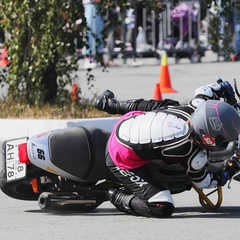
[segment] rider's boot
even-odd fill
[[[131,209],[130,204],[131,200],[136,196],[132,195],[128,195],[124,193],[123,193],[117,189],[109,189],[106,193],[107,198],[108,198],[113,205],[120,211],[130,213],[136,213]]]
[[[139,103],[145,100],[141,99],[136,99],[124,101],[120,101],[115,98],[114,93],[109,90],[106,90],[100,95],[95,98],[93,104],[95,108],[99,110],[104,111],[110,114],[124,114],[128,112],[136,110]]]

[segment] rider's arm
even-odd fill
[[[209,99],[214,100],[220,100],[220,98],[224,98],[226,102],[230,104],[230,105],[234,105],[237,102],[235,96],[233,89],[231,85],[228,81],[223,81],[225,82],[217,83],[213,83],[206,86],[204,86],[200,87],[195,90],[194,98],[189,102],[189,105],[195,108],[199,105],[198,104]]]
[[[152,100],[136,99],[123,101],[115,99],[114,93],[108,90],[107,90],[95,98],[93,105],[99,110],[107,112],[111,114],[122,114],[122,115],[128,112],[137,110],[144,111],[151,111],[159,108],[162,107],[170,105],[173,106],[180,106],[179,102],[171,99],[157,100]]]
[[[205,166],[207,162],[208,156],[207,157],[207,152],[200,150],[195,156],[189,160],[187,172],[188,176],[190,176],[191,179],[194,184],[200,189],[212,188],[217,186],[218,184],[218,180],[215,174],[212,173],[205,168]]]
[[[145,100],[141,99],[143,100],[136,103],[135,104],[134,109],[131,110],[148,111],[150,111],[158,109],[165,106],[180,106],[179,102],[171,99],[155,100]]]
[[[204,86],[200,87],[195,90],[194,99],[190,101],[189,105],[193,106],[194,108],[200,103],[209,99],[214,100],[219,100],[220,98],[224,98],[226,102],[227,102],[231,105],[233,105],[237,102],[235,98],[235,95],[233,89],[231,85],[228,81],[223,81],[225,82],[217,83],[213,83],[206,86]],[[179,103],[175,101],[170,99],[158,100],[151,100],[147,101],[142,99],[142,100],[137,103],[134,110],[149,111],[151,111],[159,108],[163,106],[168,106],[170,105],[177,106],[180,104]]]
[[[225,160],[222,165],[222,168],[218,169],[217,172],[212,172],[205,168],[208,161],[208,156],[207,152],[200,150],[194,157],[189,160],[188,165],[187,173],[190,177],[192,181],[195,185],[197,187],[200,189],[213,188],[219,186],[224,186],[228,180],[232,178],[236,172],[237,173],[239,170],[238,158],[237,161],[233,158],[230,160]]]
[[[158,109],[158,108],[171,105],[172,106],[180,106],[179,102],[171,99],[157,100],[151,100],[137,99],[122,101],[116,99],[113,92],[107,90],[95,98],[93,105],[99,110],[107,112],[111,114],[124,114],[128,112],[137,110],[144,111],[150,111]],[[229,82],[226,81],[219,84],[217,83],[210,84],[199,88],[195,91],[194,98],[189,103],[190,107],[197,108],[198,104],[209,99],[219,99],[222,97],[226,98],[228,103],[232,105],[237,102],[234,96],[234,92]]]

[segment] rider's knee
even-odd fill
[[[171,196],[170,191],[166,190],[165,190],[158,193],[153,196],[147,201],[145,201],[137,197],[134,197],[131,201],[131,208],[137,213],[143,216],[149,217],[164,218],[170,217],[173,213],[175,208],[173,200]]]
[[[158,202],[154,203],[149,203],[148,206],[152,217],[161,218],[167,218],[171,216],[173,214],[174,210],[175,209],[173,204],[168,202],[161,202],[157,203]]]
[[[174,203],[173,199],[169,190],[163,190],[165,191],[161,191],[154,195],[148,200],[148,204],[149,208],[151,211],[153,216],[156,217],[169,217],[173,214],[174,210]]]

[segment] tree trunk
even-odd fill
[[[51,62],[43,74],[41,82],[44,88],[44,102],[47,103],[54,103],[56,99],[57,95],[58,86],[57,83],[57,78],[56,65],[55,61],[54,63]]]

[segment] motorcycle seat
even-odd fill
[[[105,163],[105,152],[106,146],[110,133],[104,131],[98,128],[88,127],[70,127],[54,132],[49,138],[49,145],[51,162],[59,168],[83,180],[90,181],[96,181],[101,179],[105,179],[109,176],[111,176],[111,174]]]

